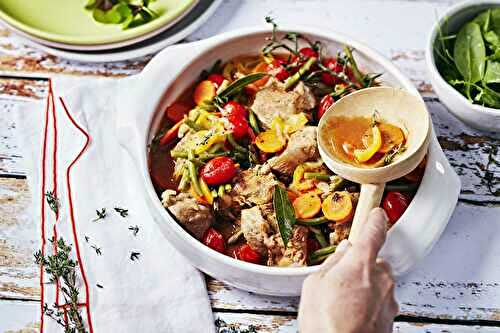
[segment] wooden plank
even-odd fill
[[[471,129],[463,124],[449,113],[443,105],[435,98],[426,98],[428,107],[431,113],[436,132],[448,158],[459,174],[462,182],[462,190],[461,199],[479,204],[500,204],[500,194],[492,195],[500,190],[500,164],[487,163],[492,157],[500,162],[500,150],[493,150],[500,145],[500,136],[496,137]],[[46,84],[42,81],[35,81],[31,84],[25,80],[10,80],[0,80],[0,131],[2,139],[0,143],[0,174],[19,176],[25,175],[21,161],[22,157],[15,139],[15,106],[22,101],[42,98],[46,92]],[[487,182],[489,173],[492,178]],[[8,94],[1,94],[5,90]]]
[[[500,233],[500,225],[496,216],[500,215],[500,208],[473,206],[466,204],[459,204],[450,223],[443,236],[429,256],[409,274],[398,282],[397,293],[401,306],[401,313],[409,316],[451,319],[475,319],[500,321],[500,268],[497,263],[497,259],[500,255],[500,243],[494,240]],[[0,267],[0,298],[38,299],[38,288],[37,271],[32,259],[32,254],[37,248],[37,233],[36,224],[28,218],[29,214],[27,185],[25,179],[0,178]],[[252,310],[278,312],[296,312],[298,303],[298,298],[266,297],[235,289],[220,282],[209,279],[208,288],[213,307],[220,310]],[[446,270],[441,269],[443,261],[449,263]]]
[[[297,333],[297,321],[294,316],[282,316],[259,314],[218,312],[214,311],[214,316],[218,333],[228,333],[245,332],[245,330],[254,329],[249,332],[268,333],[266,332],[279,333]],[[1,316],[0,325],[0,333],[35,333],[39,332],[39,328],[38,319],[40,311],[38,302],[0,301],[0,312]],[[417,323],[395,322],[393,329],[393,333],[419,333],[423,332],[430,333],[484,333],[497,332],[499,328],[491,327]]]
[[[226,0],[212,18],[197,31],[187,38],[186,41],[194,41],[237,28],[264,24],[264,17],[270,14],[282,25],[296,26],[300,16],[300,25],[344,32],[380,51],[402,69],[423,92],[431,89],[427,79],[423,54],[427,34],[422,32],[422,27],[431,27],[435,20],[437,12],[441,12],[457,0],[423,1],[391,0],[352,0],[342,4],[342,10],[338,10],[338,3],[321,0],[307,1],[275,1],[271,0],[259,1],[246,0],[240,1]],[[29,46],[7,28],[0,27],[0,73],[18,76],[46,76],[53,74],[116,76],[128,75],[138,73],[151,58],[147,57],[132,61],[102,64],[90,64],[64,60],[37,50]],[[356,13],[356,15],[346,15],[346,13]],[[395,25],[399,29],[389,29]],[[386,22],[381,26],[380,22]]]

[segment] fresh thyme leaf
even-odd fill
[[[101,284],[97,283],[96,286],[99,288],[103,289],[104,288]]]
[[[47,203],[52,211],[56,214],[58,213],[59,205],[59,201],[54,192],[55,191],[47,191],[45,194],[46,199]]]
[[[140,253],[141,252],[134,252],[132,251],[130,255],[130,260],[134,261],[139,259]]]
[[[406,146],[402,146],[404,145],[402,143],[397,146],[395,146],[392,150],[388,152],[384,158],[384,165],[389,165],[393,161],[396,156],[402,153],[406,150]]]
[[[136,224],[135,226],[131,226],[127,229],[131,230],[134,236],[138,236],[137,235],[139,231],[139,228]]]
[[[91,245],[91,249],[92,248],[95,250],[96,254],[100,256],[101,254],[102,256],[102,253],[101,248],[96,246],[97,245]]]
[[[62,238],[56,239],[53,238],[49,240],[57,246],[57,252],[44,258],[40,250],[34,253],[35,263],[44,268],[45,272],[50,276],[49,283],[54,283],[59,280],[59,289],[64,298],[64,301],[67,305],[65,313],[55,304],[50,307],[46,304],[43,305],[43,313],[54,320],[63,327],[65,333],[87,333],[78,304],[79,292],[76,274],[77,261],[71,259],[71,253],[72,249],[71,245],[66,244]]]
[[[86,234],[84,237],[86,242],[88,243],[90,239]]]
[[[96,222],[99,220],[104,219],[107,215],[106,208],[102,208],[101,210],[96,210],[97,217],[91,221]]]
[[[120,207],[115,207],[114,210],[118,213],[119,213],[121,217],[127,217],[128,215],[128,209],[118,208]]]

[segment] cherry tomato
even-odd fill
[[[343,66],[337,62],[337,60],[333,58],[327,58],[323,63],[323,65],[332,71],[336,73],[340,73],[343,72]],[[339,79],[327,72],[323,72],[321,78],[323,83],[330,85],[338,84],[339,83],[343,81]]]
[[[231,120],[231,118],[241,118],[246,119],[247,115],[247,111],[243,105],[235,101],[230,101],[223,106],[222,114]]]
[[[216,157],[211,160],[200,169],[200,174],[204,181],[209,185],[218,185],[222,184],[227,183],[236,175],[237,171],[236,165],[232,159],[228,157],[222,156],[220,157]]]
[[[223,253],[225,252],[225,241],[221,233],[216,230],[213,228],[209,228],[205,233],[202,240],[203,244],[218,252]]]
[[[397,192],[388,192],[383,200],[382,206],[388,216],[390,223],[393,224],[397,222],[398,220],[408,207],[410,203],[410,198],[404,194]]]
[[[318,120],[321,119],[321,118],[324,114],[335,101],[333,97],[332,96],[327,94],[321,100],[319,104],[318,109],[317,116]]]
[[[262,260],[262,258],[260,254],[251,248],[249,244],[243,244],[239,249],[236,254],[240,260],[256,264],[259,264]]]
[[[213,82],[216,87],[216,88],[220,87],[225,78],[220,74],[212,73],[214,74],[210,74],[207,79],[212,82]]]
[[[279,59],[274,59],[272,63],[269,67],[269,69],[273,74],[279,81],[283,81],[287,79],[290,75],[288,72],[282,65],[287,63],[283,60]]]
[[[299,50],[299,53],[306,59],[312,58],[313,57],[317,58],[318,57],[318,53],[311,48],[309,47],[304,47]]]
[[[248,135],[249,131],[249,125],[247,120],[243,118],[229,118],[229,120],[231,124],[231,128],[233,136],[236,139],[240,139]]]

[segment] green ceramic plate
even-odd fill
[[[95,21],[92,17],[92,13],[84,8],[88,0],[0,0],[0,18],[13,27],[23,32],[38,38],[52,42],[79,45],[95,45],[121,42],[151,33],[162,28],[180,18],[197,0],[157,0],[151,4],[151,8],[160,15],[157,18],[147,23],[134,27],[123,29],[120,24],[102,24]]]

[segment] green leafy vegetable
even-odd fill
[[[479,25],[475,23],[468,23],[458,33],[454,48],[454,57],[457,68],[467,82],[475,83],[481,80],[484,74],[485,61],[486,55],[485,46]]]
[[[500,7],[482,12],[472,20],[461,27],[457,35],[444,35],[443,31],[447,32],[447,21],[441,26],[434,47],[434,52],[436,59],[436,64],[440,73],[447,82],[469,99],[470,102],[500,109]]]
[[[121,24],[123,29],[149,22],[159,15],[148,6],[155,0],[144,0],[140,1],[124,0],[89,0],[85,8],[88,10],[92,11],[92,15],[95,21],[105,24]]]
[[[287,191],[281,187],[277,185],[274,189],[273,198],[273,205],[277,220],[281,237],[282,237],[285,247],[287,247],[288,242],[292,236],[293,228],[296,222],[296,219],[294,209],[288,197]]]

